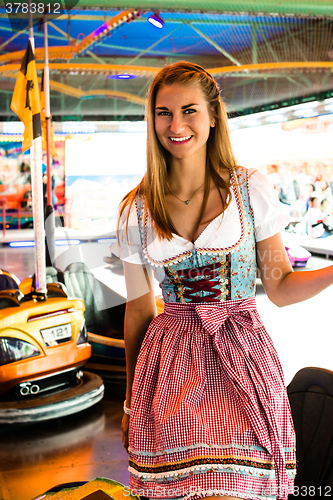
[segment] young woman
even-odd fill
[[[309,200],[310,205],[307,213],[308,217],[308,234],[313,238],[325,238],[331,236],[332,234],[327,228],[325,224],[327,221],[328,217],[321,209],[320,201],[318,197],[312,196]]]
[[[255,282],[257,265],[267,296],[279,306],[306,300],[333,283],[333,268],[303,273],[293,273],[279,233],[289,221],[280,211],[277,195],[263,174],[237,167],[229,139],[226,114],[216,82],[202,67],[182,61],[163,68],[152,83],[148,97],[147,120],[147,171],[141,183],[125,197],[120,206],[118,240],[112,251],[123,260],[128,296],[125,318],[125,337],[127,372],[127,390],[122,423],[123,443],[129,454],[130,488],[134,493],[151,498],[193,499],[211,497],[230,499],[285,499],[292,490],[296,471],[294,429],[281,366],[273,345],[256,311]],[[165,303],[164,313],[156,316],[153,275],[159,280]]]

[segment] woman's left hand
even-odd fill
[[[128,447],[129,445],[128,438],[129,422],[130,416],[124,413],[121,424],[122,432],[122,443],[128,453]]]

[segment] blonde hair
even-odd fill
[[[155,133],[155,106],[157,93],[163,86],[175,84],[189,85],[194,84],[199,84],[207,103],[208,109],[215,122],[215,127],[211,127],[207,143],[205,187],[201,211],[198,223],[193,233],[194,234],[201,222],[208,200],[211,179],[218,188],[224,212],[230,202],[231,198],[230,187],[220,174],[222,170],[227,169],[232,172],[236,166],[236,161],[232,149],[227,122],[227,114],[221,98],[218,85],[211,75],[201,66],[184,61],[172,64],[161,69],[150,86],[146,111],[147,129],[147,166],[145,175],[139,185],[127,194],[123,199],[120,205],[120,218],[125,208],[129,205],[127,224],[131,208],[137,195],[145,195],[145,210],[149,211],[156,231],[159,238],[172,239],[172,233],[178,234],[168,214],[166,203],[166,188],[168,173],[170,165],[170,155],[160,143]],[[226,189],[229,202],[225,203],[219,189]]]

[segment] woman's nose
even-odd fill
[[[184,127],[184,123],[182,117],[178,116],[175,114],[174,113],[170,126],[170,131],[175,134],[177,135],[182,131]]]

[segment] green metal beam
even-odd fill
[[[68,36],[67,32],[66,32],[61,29],[51,21],[48,21],[49,26],[56,30],[57,31],[61,34],[63,38],[67,40]],[[70,38],[72,39],[71,36]]]
[[[118,112],[117,105],[117,99],[114,99],[113,101],[114,107],[113,105],[114,110],[114,114],[116,120],[117,118],[117,110]],[[115,80],[117,79],[113,80],[113,87],[116,92],[117,90],[117,80]],[[105,84],[105,88],[107,85],[107,81]]]
[[[68,33],[65,32],[54,24],[52,21],[49,21],[49,25],[61,34],[62,34],[63,38],[66,39],[70,44],[70,42],[76,40],[70,35],[69,31]],[[101,64],[105,64],[105,62],[104,60],[100,58],[92,52],[91,51],[87,51],[87,54],[90,56],[99,63]],[[68,23],[69,25],[70,16],[68,16]]]
[[[15,34],[16,35],[12,37],[8,40],[4,42],[5,43],[0,46],[3,47],[9,43],[18,36],[23,34],[26,32],[28,32],[28,28],[25,29]],[[49,39],[62,40],[64,39],[63,36],[49,35],[48,36]],[[10,28],[5,26],[0,26],[0,29],[4,31],[8,31],[12,32],[14,31]],[[39,32],[35,30],[34,33],[34,37],[44,37],[44,34]]]
[[[90,77],[86,80],[85,85],[86,83],[86,87],[88,90],[92,90],[96,87],[97,83],[99,85],[101,82],[98,75],[90,75]],[[92,84],[91,85],[87,85],[91,82],[92,80]],[[106,81],[105,84],[106,85],[107,85]]]
[[[291,39],[296,46],[296,50],[299,50],[304,61],[308,60],[305,54],[302,49],[302,46],[306,48],[302,42],[296,38],[295,34],[290,30],[289,31],[289,32]],[[312,84],[311,80],[308,78],[303,74],[301,79],[306,87],[311,88]],[[284,40],[287,45],[287,37],[283,37]]]
[[[286,26],[286,31],[282,37],[275,38],[269,40],[269,42],[271,49],[281,49],[281,44],[285,45],[288,41],[294,43],[295,43],[294,36],[307,36],[308,33],[312,33],[313,29],[313,25],[307,23],[306,26],[302,25],[298,26],[296,31],[291,30],[290,25]],[[328,20],[321,23],[322,28],[328,26],[330,27],[332,23],[332,20]],[[263,24],[258,23],[258,28],[262,33]],[[305,61],[307,61],[309,57],[305,56]],[[264,43],[267,41],[266,37]],[[304,44],[302,45],[306,48]]]
[[[325,88],[325,87],[328,83],[328,82],[331,77],[331,72],[328,72],[324,77],[322,81],[322,87]]]
[[[271,73],[267,72],[263,73],[259,73],[251,72],[250,74],[251,78],[262,79],[282,79],[280,78],[288,79],[290,75],[287,73]],[[220,73],[219,78],[238,79],[248,79],[249,77],[249,73],[244,72],[242,73],[235,73],[221,74]],[[301,73],[298,75],[300,76],[303,74]]]
[[[253,102],[253,100],[256,88],[256,83],[255,83],[251,86],[250,93],[250,102]]]
[[[158,45],[155,42],[149,49],[150,54],[157,56],[166,57],[166,56],[175,57],[179,56],[183,58],[186,57],[194,57],[192,53],[188,55],[183,53],[170,53],[163,51],[156,51],[152,50],[153,46]],[[139,58],[143,53],[142,49],[135,47],[121,46],[110,44],[100,43],[97,45],[105,48],[121,50],[128,51],[128,50],[139,53]],[[20,32],[0,46],[0,48],[6,45],[13,39],[28,30],[28,28]],[[62,35],[63,36],[52,35],[48,34],[48,39],[63,40],[66,38]],[[44,33],[34,32],[34,37],[44,37]],[[0,29],[6,31],[12,31],[12,29],[8,27],[1,26]],[[62,31],[64,30],[57,29],[58,32],[66,33]],[[167,38],[172,33],[170,33],[162,39]],[[55,24],[54,26],[52,22],[52,27],[55,28]],[[147,48],[144,52],[148,52]],[[158,42],[162,41],[161,38]],[[103,59],[103,65],[105,62]],[[98,61],[99,63],[102,59]],[[128,62],[125,63],[128,64]]]
[[[178,27],[171,31],[161,38],[159,39],[147,48],[142,51],[140,51],[140,53],[132,59],[130,60],[128,64],[132,64],[136,61],[143,55],[151,51],[153,48],[166,39],[170,37],[171,34],[178,30],[181,26],[178,26]]]
[[[239,87],[243,87],[245,85],[253,85],[251,84],[256,83],[259,81],[266,81],[268,80],[261,75],[260,77],[248,79],[248,80],[239,81],[234,83],[228,84],[231,89],[235,89]]]
[[[108,11],[116,9],[120,10],[133,9],[151,11],[157,10],[162,11],[204,12],[219,13],[227,12],[230,13],[238,13],[290,15],[329,17],[333,17],[333,2],[330,0],[290,0],[286,1],[268,0],[259,0],[254,2],[253,0],[206,0],[204,4],[201,0],[78,0],[68,1],[65,3],[71,5],[74,10],[85,9],[90,9],[95,10],[104,9]],[[50,0],[39,0],[40,3],[49,4]]]
[[[0,50],[1,50],[7,45],[23,33],[28,30],[28,27],[24,29],[20,31],[19,31],[16,33],[11,37],[3,43],[0,46]],[[12,29],[9,29],[9,31],[12,31]],[[36,24],[37,23],[34,23],[34,27]],[[3,27],[2,29],[4,29]]]
[[[189,23],[189,27],[190,25],[194,31],[195,31],[211,45],[218,51],[221,53],[236,65],[240,66],[243,64],[231,55],[231,54],[221,47],[209,37],[202,32],[196,27],[191,23]]]
[[[306,48],[303,42],[297,38],[298,33],[292,33],[294,32],[290,29],[289,28],[288,33],[293,42],[296,46],[296,50],[298,50],[302,57],[304,61],[307,61],[307,57],[305,53],[303,52],[303,48]],[[286,38],[288,37],[284,36],[285,41],[287,41]]]
[[[125,115],[129,115],[134,105],[134,104],[132,101],[128,106],[126,110],[126,114],[123,114],[119,119],[119,121],[121,121],[127,116]],[[140,96],[146,91],[148,86],[146,82],[141,88],[139,92],[137,92],[137,95]]]
[[[256,23],[253,23],[251,26],[252,47],[252,62],[253,64],[257,64],[258,63],[257,44],[257,28]]]
[[[258,27],[259,32],[260,31],[262,36],[264,40],[265,45],[267,46],[271,55],[276,62],[280,62],[278,57],[276,53],[272,47],[270,42],[265,35],[265,34],[262,29]],[[292,78],[291,77],[287,77],[287,80],[297,86],[302,87],[302,84],[298,82]]]
[[[61,113],[64,113],[65,109],[65,97],[64,93],[61,93],[61,97],[60,104]],[[60,75],[60,82],[66,84],[67,82],[65,81],[68,79],[64,77],[67,75]]]
[[[91,56],[94,60],[100,64],[105,64],[105,60],[104,60],[96,55],[91,51],[87,51],[87,54]]]
[[[258,31],[260,31],[264,41],[264,43],[267,47],[272,57],[276,62],[280,62],[278,57],[276,53],[272,47],[270,42],[261,28],[262,27],[258,27]]]
[[[249,25],[257,23],[263,26],[267,26],[271,27],[273,23],[275,26],[286,25],[286,20],[280,19],[272,16],[268,22],[263,19],[258,19],[248,18],[229,20],[214,18],[216,19],[199,19],[196,13],[191,19],[189,16],[190,12],[186,12],[187,16],[185,21],[190,22],[194,22],[198,24],[208,25],[239,26]],[[71,16],[71,20],[86,21],[94,21],[107,22],[115,16],[111,15],[107,15],[103,16],[99,15],[75,14]],[[69,15],[56,16],[51,14],[47,16],[49,20],[67,21]],[[167,22],[171,24],[183,24],[185,19],[181,19],[178,17],[168,17]],[[147,23],[147,18],[143,17],[140,17],[135,20],[136,23]],[[18,13],[14,15],[16,19],[26,19],[26,14]],[[37,16],[39,15],[33,17],[37,22],[44,16]],[[0,13],[0,18],[7,18],[7,14]],[[206,14],[203,10],[202,15]]]
[[[252,0],[206,0],[203,5],[202,0],[81,0],[73,2],[73,7],[77,8],[104,9],[108,10],[117,9],[128,9],[169,11],[167,10],[193,12],[214,12],[257,13],[287,15],[291,14],[303,16],[326,16],[333,17],[333,2],[330,0],[290,0],[286,1],[268,0],[260,0],[255,2]],[[46,5],[50,0],[42,0]]]
[[[75,115],[82,115],[85,113],[83,113],[81,108],[83,103],[83,100],[79,99],[79,100],[75,106],[72,110],[71,113]]]
[[[98,47],[102,47],[112,49],[127,51],[137,52],[141,58],[142,53],[142,49],[140,48],[126,45],[122,46],[115,45],[113,44],[100,43],[99,42]],[[149,52],[156,57],[160,56],[161,57],[165,57],[169,56],[172,57],[176,57],[178,56],[183,58],[186,57],[194,57],[192,53],[188,55],[183,53],[171,53],[164,51],[156,51],[151,49],[151,47],[150,46]],[[114,56],[109,56],[109,58],[112,57],[116,57]],[[128,58],[126,63],[127,65],[128,63]],[[107,56],[106,59],[108,58]]]
[[[271,92],[270,99],[272,101],[276,100],[276,93],[277,79],[274,83],[274,85],[273,89],[270,89]]]

